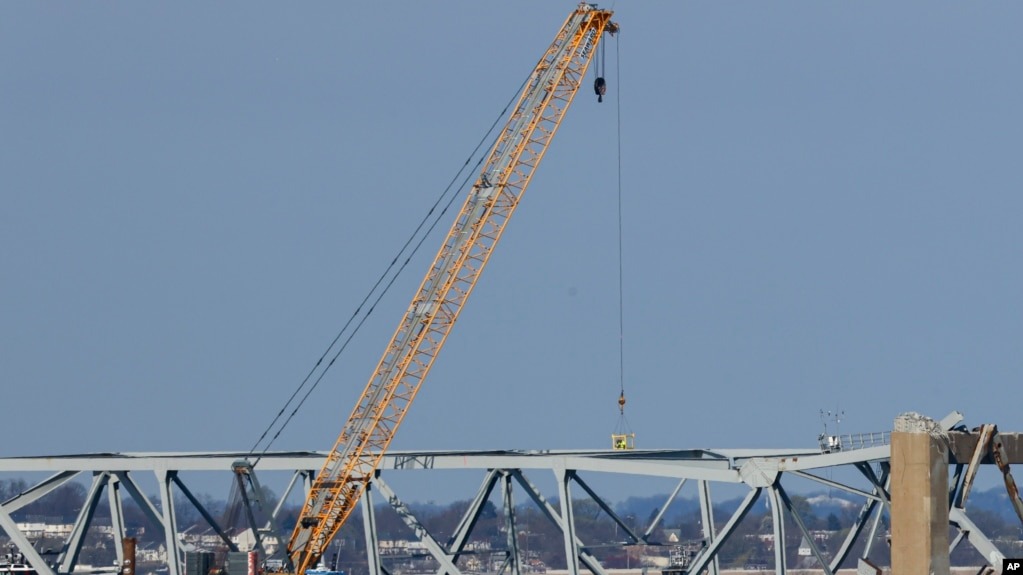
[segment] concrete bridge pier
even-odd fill
[[[949,458],[947,433],[933,420],[915,413],[907,413],[896,418],[891,439],[891,466],[892,472],[891,495],[891,565],[893,575],[950,575],[949,549],[949,482],[948,472]]]

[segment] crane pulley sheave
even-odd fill
[[[301,574],[318,563],[326,548],[356,506],[459,315],[580,86],[604,32],[616,33],[617,25],[610,20],[612,13],[583,2],[572,12],[533,71],[444,242],[312,486],[287,547],[294,572]]]

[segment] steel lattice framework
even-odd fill
[[[391,452],[360,495],[370,575],[387,575],[378,551],[374,495],[379,492],[412,530],[436,563],[438,575],[462,575],[460,560],[468,556],[466,546],[486,502],[499,496],[508,537],[501,572],[520,575],[524,559],[517,540],[515,487],[562,533],[569,575],[578,575],[584,567],[596,575],[606,575],[606,569],[594,555],[595,543],[580,541],[573,510],[580,496],[594,501],[626,537],[616,545],[665,545],[658,535],[662,517],[687,482],[695,482],[701,511],[700,528],[706,544],[689,568],[692,574],[705,569],[717,575],[719,553],[757,502],[766,498],[771,507],[774,541],[785,541],[788,517],[807,540],[822,572],[832,574],[840,567],[855,566],[854,544],[863,543],[859,557],[866,558],[877,539],[882,510],[890,509],[890,448],[882,438],[833,451],[826,449],[712,449],[612,451],[475,451]],[[163,532],[170,575],[181,575],[183,551],[176,520],[175,495],[181,495],[212,526],[227,548],[235,548],[225,529],[202,504],[181,476],[197,471],[237,473],[237,463],[247,454],[241,453],[139,453],[0,458],[0,473],[17,474],[48,472],[53,474],[0,505],[0,526],[41,575],[61,575],[73,573],[86,535],[105,492],[109,501],[112,531],[122,538],[127,531],[122,506],[124,496],[132,498],[152,525]],[[482,481],[455,532],[445,541],[429,532],[387,482],[409,470],[430,470],[411,474],[431,485],[444,470],[476,470]],[[83,474],[91,474],[92,482],[77,521],[55,558],[44,559],[11,515]],[[862,498],[861,509],[838,550],[823,550],[815,543],[783,484],[799,477]],[[950,435],[951,486],[949,524],[960,533],[951,546],[967,541],[990,562],[1000,561],[1006,554],[969,518],[964,501],[977,464],[999,462],[976,448],[984,443],[981,434],[954,430]],[[598,495],[589,478],[610,475],[629,477],[657,477],[673,479],[676,486],[646,530],[640,531],[613,511],[614,503]],[[279,498],[283,502],[297,485],[312,489],[313,470],[323,465],[326,452],[290,452],[265,454],[258,467],[261,474],[290,471],[290,480]],[[745,486],[745,498],[722,526],[715,525],[711,485]],[[1023,463],[1023,435],[1001,433],[1002,463]],[[537,473],[552,473],[558,492],[544,495],[533,477]],[[153,473],[158,481],[158,501],[150,500],[138,480]],[[785,553],[776,545],[774,568],[779,575],[787,570]],[[852,468],[855,481],[832,479],[835,468]],[[284,506],[278,503],[266,525],[256,525],[254,531],[266,529]],[[950,429],[961,417],[949,416],[941,423]],[[618,489],[617,497],[630,496]]]
[[[532,73],[508,121],[494,145],[477,180],[335,444],[316,478],[289,543],[289,554],[297,574],[316,564],[327,546],[353,510],[456,321],[574,97],[605,30],[612,31],[617,27],[610,21],[612,13],[583,3],[570,15]]]

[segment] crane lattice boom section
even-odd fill
[[[611,13],[583,3],[570,15],[549,48],[539,61],[428,272],[310,490],[287,550],[297,574],[316,565],[328,545],[355,507],[464,306],[578,89],[604,31],[615,32],[618,27],[610,21]]]

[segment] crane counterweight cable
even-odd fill
[[[618,31],[611,12],[582,2],[569,15],[544,54],[470,156],[316,362],[255,443],[249,455],[259,454],[257,463],[300,410],[433,231],[458,197],[466,198],[419,287],[321,468],[307,488],[306,498],[285,550],[286,570],[302,575],[320,560],[366,492],[390,444],[492,254],[572,102],[606,32]],[[474,184],[471,175],[461,176],[493,133],[490,151],[475,162],[473,170],[480,174]],[[471,185],[469,194],[447,194],[461,178],[458,193]],[[503,130],[494,131],[503,117],[508,117]]]
[[[469,172],[450,196],[438,214],[437,209],[452,190],[453,186],[488,142],[492,141],[491,137],[502,118],[506,115],[528,80],[528,75],[514,93],[446,187],[373,285],[340,330],[253,445],[249,452],[250,457],[260,451],[253,465],[266,453],[297,413],[370,315],[375,310],[376,306],[408,264],[470,181],[473,173],[485,161],[485,156],[480,156]],[[286,419],[280,420],[303,390],[307,390]],[[335,354],[323,368],[308,389],[306,387],[333,350]],[[261,450],[258,448],[280,421],[280,426]],[[372,303],[361,318],[349,332],[353,323],[371,299]],[[347,337],[338,349],[334,349],[347,332]],[[407,256],[401,266],[396,266],[406,252]],[[407,250],[415,243],[412,251]],[[384,289],[378,292],[382,284]],[[432,216],[433,221],[427,225]]]
[[[603,33],[618,29],[610,19],[612,13],[581,2],[568,18],[534,69],[505,128],[495,142],[478,178],[397,328],[319,474],[312,483],[287,548],[290,565],[300,574],[316,563],[355,508],[380,465],[386,451],[482,273],[577,92]]]

